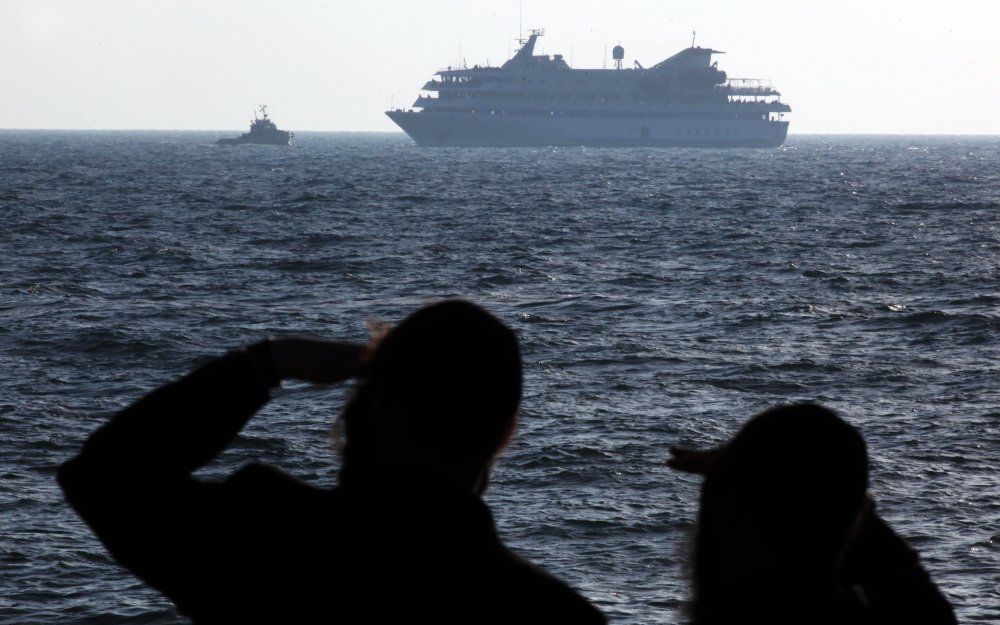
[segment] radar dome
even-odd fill
[[[625,50],[620,44],[614,47],[612,52],[613,56],[613,60],[617,60],[619,61],[625,59]]]

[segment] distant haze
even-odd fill
[[[253,105],[266,102],[280,127],[295,130],[397,130],[383,114],[391,105],[409,106],[435,70],[451,64],[501,64],[515,48],[519,25],[518,0],[486,2],[472,0],[319,2],[91,0],[0,0],[0,128],[163,129],[245,129]],[[647,67],[691,44],[691,30],[697,30],[697,44],[726,51],[717,61],[733,77],[771,78],[792,107],[791,133],[947,133],[1000,134],[1000,45],[997,41],[1000,5],[996,0],[910,0],[815,2],[780,0],[771,2],[670,0],[537,0],[523,2],[523,28],[546,28],[539,52],[563,54],[576,67],[601,67],[612,46],[622,43],[629,65],[636,58]]]

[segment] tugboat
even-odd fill
[[[268,117],[266,105],[261,105],[258,109],[254,111],[254,118],[251,122],[250,131],[237,138],[224,138],[217,141],[217,145],[261,144],[266,145],[290,145],[290,141],[295,136],[292,132],[278,129],[272,120]]]

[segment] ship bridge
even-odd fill
[[[711,57],[716,54],[725,54],[725,52],[712,49],[692,46],[677,53],[655,65],[650,68],[654,70],[671,69],[694,69],[715,68],[716,64],[712,62]]]
[[[544,55],[535,55],[534,51],[538,37],[544,35],[544,30],[537,29],[532,31],[527,40],[518,40],[522,45],[515,55],[502,65],[501,69],[505,70],[535,68],[563,70],[571,70],[561,54],[551,57]]]

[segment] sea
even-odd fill
[[[690,596],[689,561],[700,479],[665,467],[670,445],[709,446],[723,442],[754,414],[777,405],[808,400],[833,408],[863,433],[871,456],[871,492],[880,513],[915,549],[964,624],[1000,621],[1000,137],[795,136],[776,149],[422,149],[401,134],[299,133],[291,147],[213,145],[225,133],[0,131],[0,623],[185,623],[169,602],[117,565],[64,500],[54,478],[57,469],[115,411],[215,356],[268,336],[296,333],[365,342],[371,322],[395,323],[425,303],[458,296],[486,306],[518,332],[527,366],[518,434],[497,465],[486,497],[505,543],[573,586],[620,624],[682,623]],[[254,460],[321,486],[334,485],[339,464],[329,432],[352,388],[287,384],[202,475],[219,478]]]

